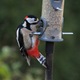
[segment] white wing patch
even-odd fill
[[[26,27],[26,21],[23,21],[25,22],[21,25],[24,27]]]
[[[16,32],[16,39],[19,47],[20,47],[19,40],[18,42],[19,34],[19,27]]]

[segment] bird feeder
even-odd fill
[[[40,26],[40,32],[35,32],[34,34],[40,35],[40,40],[52,42],[59,42],[63,41],[62,35],[70,35],[74,33],[70,32],[62,32],[63,24],[63,18],[64,4],[64,0],[43,0],[42,10],[42,14],[41,18],[42,26]]]
[[[41,19],[44,23],[44,25],[45,25],[45,21],[46,22],[46,26],[45,26],[42,26],[45,28],[43,33],[40,38],[40,40],[54,42],[58,42],[63,41],[62,34],[63,19],[63,14],[64,4],[64,0],[43,0],[43,3],[42,8],[43,6],[42,11],[42,18]]]

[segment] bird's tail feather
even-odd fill
[[[25,56],[27,62],[30,67],[30,57],[29,56]]]

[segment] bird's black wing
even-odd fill
[[[22,28],[18,27],[16,33],[16,38],[18,45],[20,49],[20,51],[24,57],[26,55],[26,51],[24,46],[23,37],[20,31],[21,29]]]
[[[20,29],[21,31],[20,25],[17,29],[16,34],[16,38],[18,45],[20,49],[20,51],[27,61],[27,62],[30,67],[30,57],[28,55],[24,46],[23,38],[23,34],[22,36]]]

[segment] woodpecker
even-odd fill
[[[30,57],[33,57],[38,60],[41,65],[42,63],[42,67],[43,65],[46,69],[46,58],[40,53],[38,49],[39,43],[40,42],[38,38],[38,35],[34,35],[33,33],[37,31],[36,25],[37,26],[39,22],[39,20],[36,16],[30,15],[29,15],[25,17],[23,21],[18,27],[16,31],[16,39],[21,53],[25,58],[29,66],[30,66]]]

